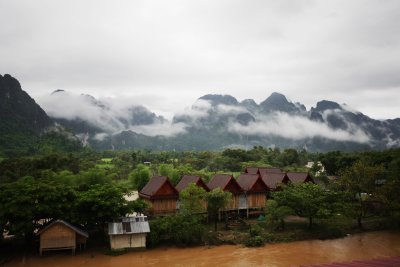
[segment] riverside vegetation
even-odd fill
[[[24,157],[2,158],[0,162],[0,227],[4,234],[20,237],[28,247],[34,245],[34,233],[46,219],[60,218],[83,225],[92,233],[89,245],[106,245],[106,236],[104,229],[106,223],[132,212],[143,212],[147,206],[142,200],[128,201],[124,196],[135,190],[141,190],[153,174],[168,176],[175,186],[183,174],[199,175],[207,182],[214,173],[229,172],[237,176],[246,166],[279,167],[287,171],[307,171],[305,164],[309,161],[322,161],[327,172],[315,177],[317,184],[303,184],[296,186],[285,186],[282,191],[272,193],[266,204],[264,215],[257,219],[249,219],[240,227],[228,230],[226,222],[217,222],[218,212],[229,202],[230,194],[217,190],[207,193],[193,185],[181,192],[181,208],[179,213],[150,220],[151,233],[148,238],[148,246],[153,247],[162,244],[174,244],[179,246],[229,243],[259,246],[265,243],[306,239],[342,237],[346,234],[367,230],[398,228],[400,219],[400,149],[377,152],[360,152],[354,153],[332,152],[321,154],[291,149],[283,150],[259,147],[250,150],[228,149],[221,152],[177,152],[173,151],[161,152],[148,150],[95,152],[88,149],[73,153],[56,153]],[[9,253],[11,246],[7,240],[0,240],[4,253]],[[309,171],[314,175],[321,169],[315,163]],[[204,202],[208,202],[208,210],[204,210]],[[327,179],[335,175],[338,179]]]

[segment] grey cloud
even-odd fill
[[[361,143],[368,143],[370,140],[369,136],[356,126],[352,125],[350,131],[340,130],[334,130],[330,128],[325,124],[309,120],[307,117],[289,115],[285,113],[275,113],[268,116],[261,117],[255,122],[251,122],[246,126],[236,123],[232,123],[229,128],[232,131],[240,134],[253,135],[259,135],[264,136],[273,135],[295,140],[317,137],[321,137],[338,141],[349,141]]]

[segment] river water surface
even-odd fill
[[[227,245],[213,247],[177,248],[163,248],[153,249],[141,252],[131,252],[118,256],[110,256],[94,251],[78,252],[76,256],[72,256],[68,253],[48,252],[42,257],[36,256],[23,256],[10,262],[5,266],[60,267],[74,266],[95,267],[112,267],[167,266],[202,266],[206,267],[231,266],[298,266],[302,264],[311,264],[336,262],[387,257],[400,256],[400,232],[385,232],[373,232],[354,235],[339,239],[322,241],[317,240],[275,244],[268,244],[261,248],[247,248],[239,246]]]

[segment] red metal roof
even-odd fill
[[[253,191],[258,191],[256,192],[262,191],[267,192],[269,189],[267,185],[266,185],[258,174],[254,174],[244,173],[245,174],[240,174],[240,175],[237,179],[238,184],[241,186],[244,191],[248,192]],[[255,186],[257,183],[257,182],[261,183],[261,187],[264,188],[260,190],[260,188],[255,188]]]
[[[180,192],[184,189],[191,183],[193,183],[205,189],[207,192],[210,191],[210,190],[206,184],[204,182],[199,176],[186,175],[185,174],[177,185],[176,188],[177,189],[179,193]]]
[[[158,197],[167,198],[178,198],[179,194],[179,193],[172,184],[168,178],[169,177],[163,176],[153,176],[143,189],[139,192],[139,196],[141,197],[148,198],[152,198],[157,197],[158,192],[159,193],[161,193]],[[161,192],[163,193],[160,192],[163,187],[168,189],[167,191]]]
[[[243,190],[237,182],[232,175],[226,174],[216,174],[207,185],[208,186],[210,190],[212,190],[216,188],[221,188],[221,190],[227,190],[234,194],[242,192]]]

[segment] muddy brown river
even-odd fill
[[[52,252],[46,253],[43,257],[35,256],[26,257],[22,256],[4,266],[61,267],[79,266],[86,267],[118,267],[159,266],[203,266],[207,267],[230,266],[298,266],[302,264],[308,264],[325,263],[347,261],[359,259],[367,259],[400,256],[400,232],[389,232],[385,231],[359,234],[339,239],[323,241],[318,240],[276,244],[268,244],[261,248],[249,248],[226,245],[213,247],[177,248],[162,248],[139,252],[131,252],[118,256],[110,256],[94,251],[78,252],[76,256],[72,256],[67,253]]]

